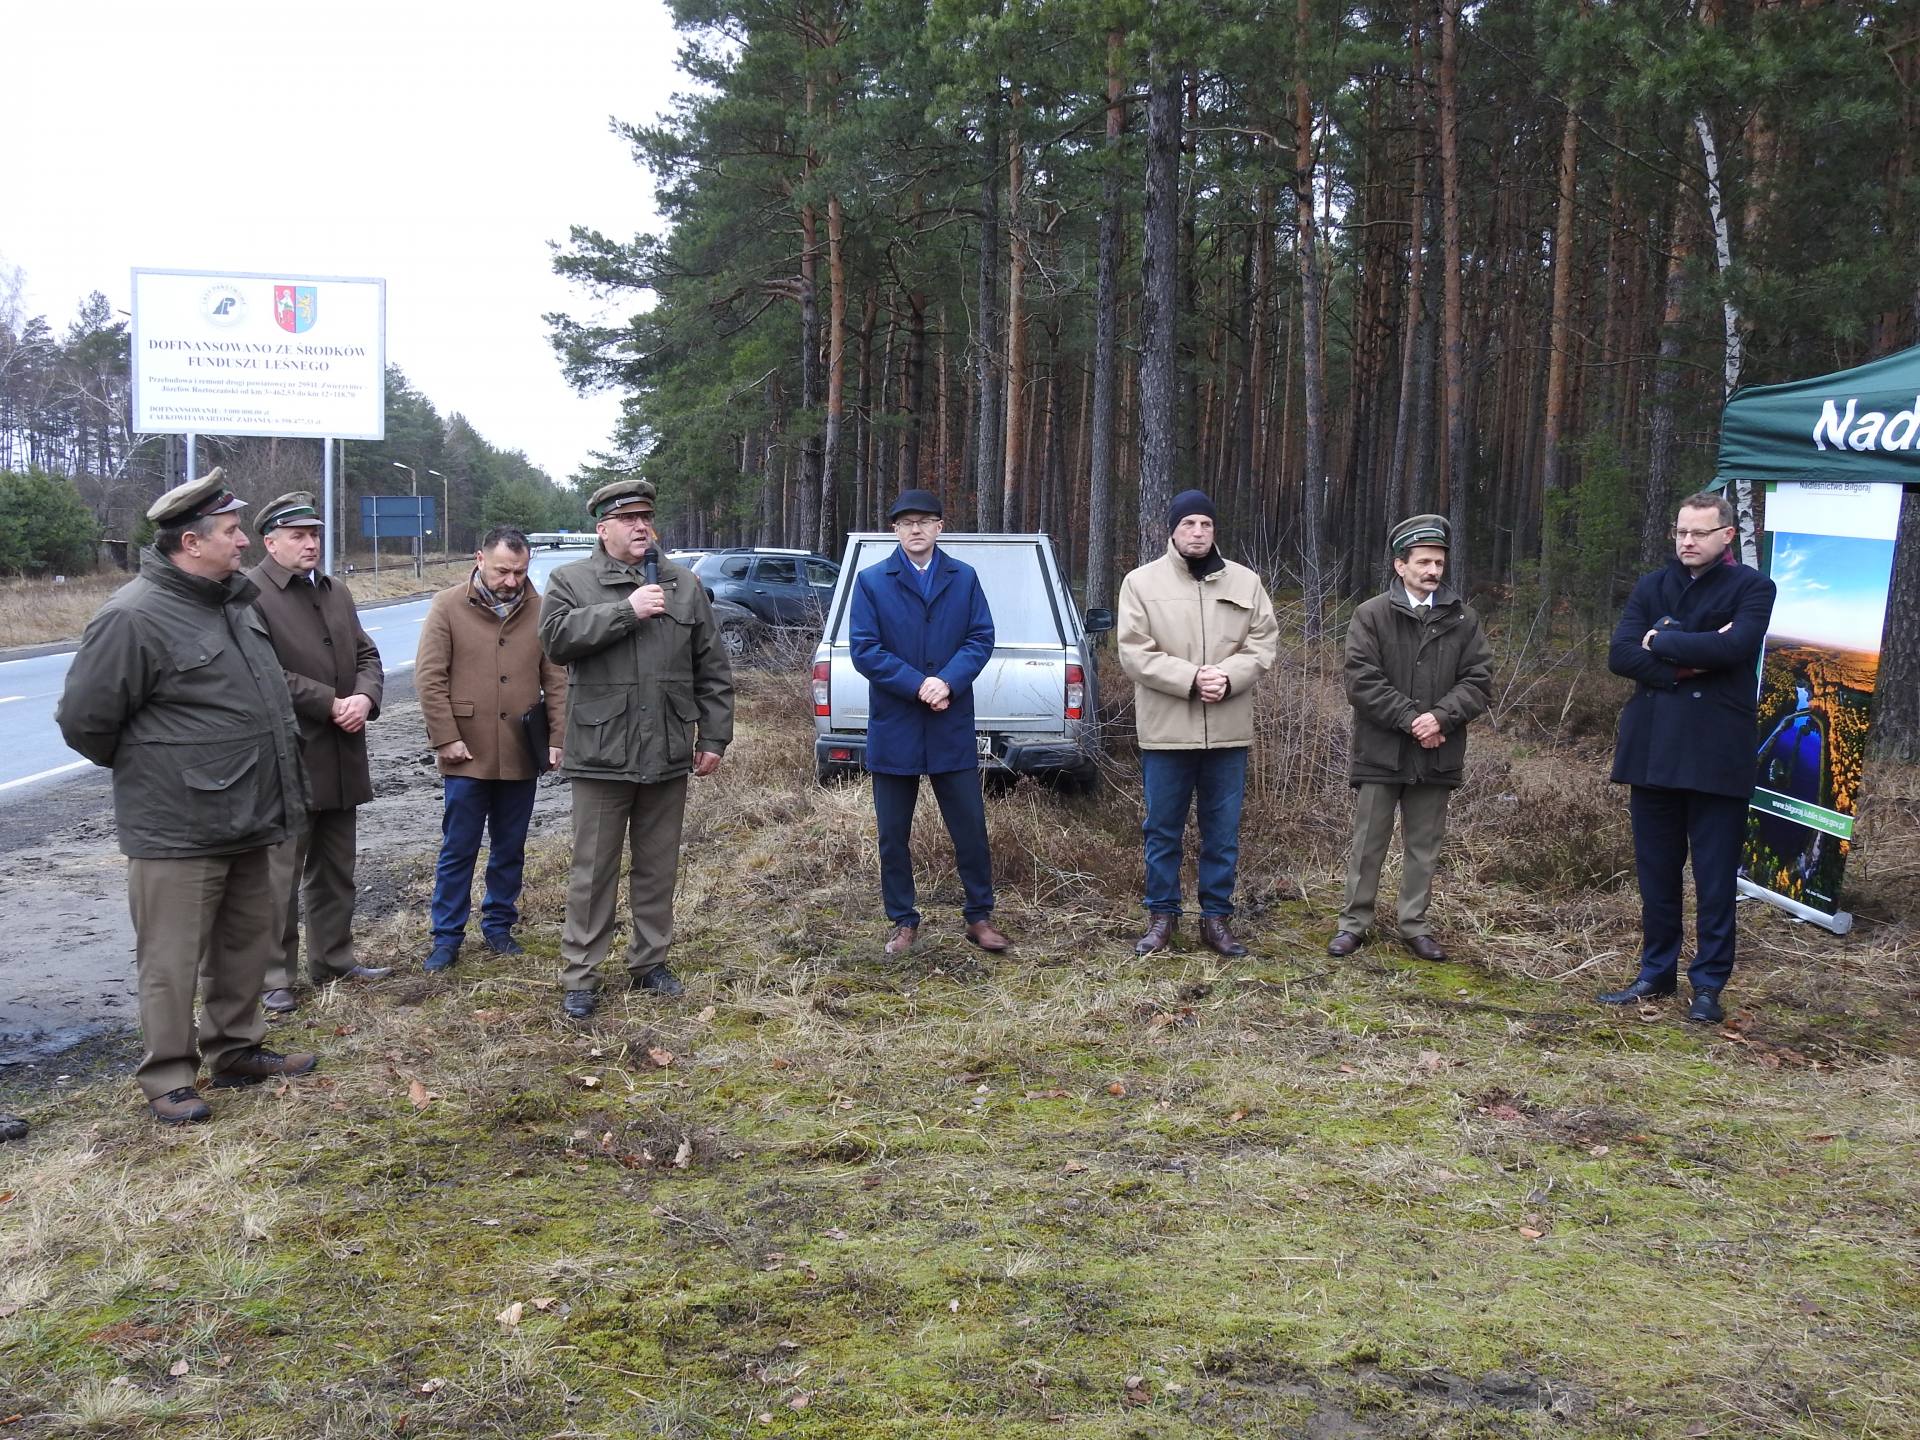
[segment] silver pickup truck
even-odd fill
[[[1095,608],[1083,618],[1076,609],[1047,535],[947,533],[940,536],[939,548],[976,569],[994,622],[996,647],[973,687],[978,749],[983,770],[1008,774],[1047,774],[1078,781],[1091,777],[1100,747],[1096,674],[1089,638],[1113,627],[1112,612]],[[868,681],[852,665],[848,630],[853,584],[860,571],[883,560],[897,544],[891,533],[851,534],[812,665],[812,693],[816,732],[816,776],[824,783],[863,771],[869,711]]]

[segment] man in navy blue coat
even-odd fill
[[[995,636],[991,614],[974,569],[937,549],[943,507],[928,490],[904,491],[889,512],[899,548],[857,577],[850,612],[850,654],[856,669],[870,681],[870,708],[865,767],[872,773],[884,905],[893,929],[884,949],[895,956],[912,948],[919,926],[909,840],[921,775],[928,777],[952,842],[965,900],[966,936],[989,952],[1006,951],[1010,942],[990,921],[995,901],[978,764],[972,685],[992,654]]]
[[[1758,667],[1777,591],[1773,582],[1731,556],[1735,515],[1725,496],[1701,493],[1682,500],[1674,532],[1676,559],[1637,582],[1610,642],[1609,669],[1638,682],[1619,722],[1612,781],[1628,784],[1637,875],[1642,899],[1643,946],[1639,974],[1626,988],[1597,996],[1602,1003],[1623,1005],[1674,994],[1682,933],[1682,871],[1691,850],[1696,894],[1696,953],[1688,974],[1693,996],[1687,1019],[1716,1024],[1724,1018],[1719,996],[1735,965],[1736,873],[1756,767]]]

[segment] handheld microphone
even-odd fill
[[[644,554],[642,562],[645,579],[648,585],[657,585],[659,581],[659,570],[660,556],[657,547],[650,546]]]

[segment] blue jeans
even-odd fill
[[[471,906],[472,879],[484,830],[489,849],[482,919],[484,933],[506,934],[518,920],[517,900],[521,892],[526,838],[536,795],[536,780],[489,780],[450,776],[444,778],[443,841],[439,856],[431,912],[434,944],[458,944],[463,937]]]
[[[1181,876],[1184,831],[1197,797],[1199,842],[1198,887],[1201,915],[1227,917],[1233,913],[1232,898],[1236,882],[1240,827],[1248,752],[1246,748],[1142,751],[1146,814],[1143,826],[1145,865],[1145,907],[1150,914],[1181,914]]]

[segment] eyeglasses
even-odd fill
[[[1728,524],[1707,529],[1692,529],[1677,527],[1672,531],[1673,538],[1677,540],[1692,539],[1696,541],[1703,541],[1722,530],[1728,530],[1734,528]]]
[[[650,523],[653,517],[650,511],[615,515],[603,517],[607,520],[630,526]]]
[[[903,517],[893,521],[893,527],[898,530],[929,530],[940,526],[942,522],[940,517],[931,517],[909,518]]]

